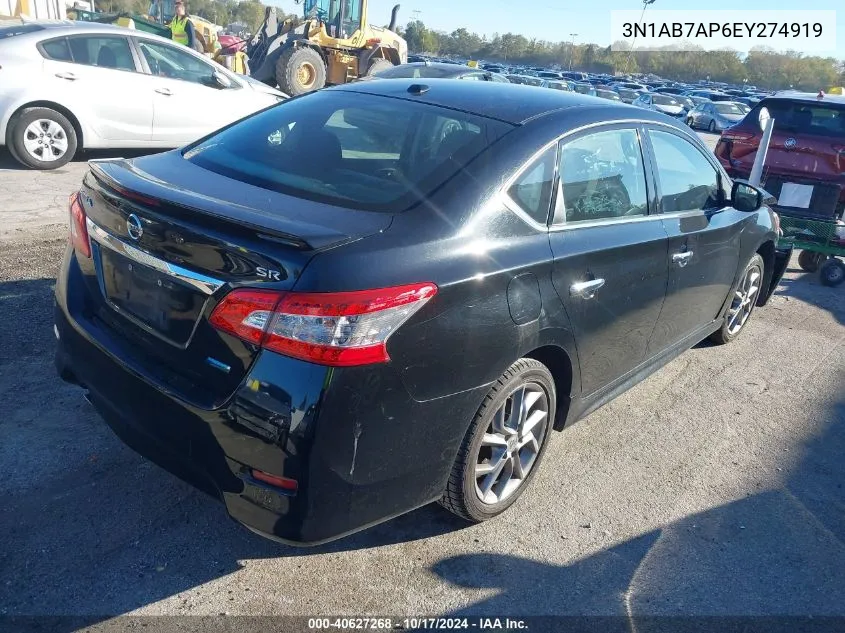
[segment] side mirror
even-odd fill
[[[218,71],[214,71],[213,76],[214,81],[216,85],[220,88],[225,89],[232,87],[232,82],[230,78],[223,73]]]
[[[745,212],[755,212],[763,206],[764,198],[764,192],[748,183],[743,181],[735,181],[732,186],[731,199],[731,204],[735,209]]]

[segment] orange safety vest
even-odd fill
[[[186,25],[188,18],[186,16],[180,20],[179,16],[174,16],[174,17],[170,25],[171,34],[173,41],[187,46],[189,42],[187,33],[186,32]]]

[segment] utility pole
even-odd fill
[[[570,50],[569,71],[571,71],[573,62],[574,50],[575,39],[578,34],[576,33],[570,33],[571,41]]]
[[[628,64],[629,67],[632,68],[633,57],[635,48],[636,38],[636,30],[635,30],[633,39],[629,55]],[[645,11],[648,5],[653,4],[656,0],[642,0],[643,8],[639,19],[637,24],[642,23]]]

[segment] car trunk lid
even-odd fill
[[[318,251],[353,241],[387,228],[392,220],[389,214],[344,209],[285,195],[227,179],[184,161],[176,152],[141,159],[93,162],[80,192],[92,246],[95,274],[88,279],[97,326],[122,347],[122,353],[160,377],[164,371],[179,396],[208,408],[219,405],[235,390],[258,351],[257,347],[213,328],[207,320],[216,305],[230,289],[246,286],[290,290],[309,261]]]

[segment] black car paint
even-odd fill
[[[515,359],[529,355],[546,364],[554,373],[560,406],[554,428],[560,429],[592,411],[717,329],[741,268],[757,250],[766,258],[767,286],[758,303],[764,304],[783,271],[781,254],[775,269],[775,232],[768,209],[745,214],[731,209],[551,231],[526,221],[503,205],[498,192],[540,149],[566,134],[622,123],[644,134],[650,126],[668,127],[706,152],[700,141],[662,115],[589,97],[536,89],[538,99],[525,99],[525,87],[430,80],[431,90],[410,97],[407,80],[384,80],[332,88],[416,100],[474,112],[520,125],[422,203],[400,214],[349,215],[307,201],[285,200],[285,214],[265,218],[256,191],[186,165],[179,152],[96,165],[82,188],[95,204],[86,208],[95,221],[121,237],[128,212],[142,213],[151,230],[142,246],[159,257],[205,270],[210,267],[232,287],[246,286],[303,291],[337,291],[388,286],[423,280],[438,284],[438,295],[389,339],[390,363],[332,369],[262,350],[213,329],[205,322],[225,288],[209,298],[203,309],[201,355],[164,345],[132,324],[119,325],[100,293],[93,264],[68,247],[56,285],[57,367],[62,378],[83,385],[96,408],[126,444],[223,501],[231,517],[265,536],[303,545],[331,540],[440,498],[467,427],[491,385]],[[598,273],[609,279],[607,299],[581,305],[567,295],[569,284]],[[670,249],[691,242],[700,253],[696,265],[681,277],[671,271]],[[296,495],[285,494],[250,477],[251,467],[299,481]],[[659,185],[646,143],[650,214],[660,213]],[[235,367],[232,376],[217,376],[199,360],[209,350]],[[673,326],[672,311],[683,310],[685,298],[707,292],[697,313],[684,312],[684,328]],[[283,282],[260,280],[253,269],[265,261],[286,272]],[[648,344],[661,322],[666,345],[652,349]],[[155,208],[144,204],[143,195],[165,201]],[[716,287],[726,293],[722,306],[716,308]],[[106,195],[112,196],[111,217],[104,210]],[[727,253],[726,265],[707,266]]]

